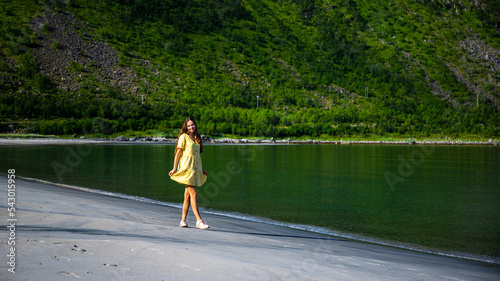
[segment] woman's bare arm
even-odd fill
[[[169,173],[170,176],[176,172],[178,164],[178,159],[179,161],[180,156],[182,153],[182,149],[178,148],[177,147],[176,152],[174,159],[174,164],[173,168]]]

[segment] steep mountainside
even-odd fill
[[[489,137],[500,136],[500,4],[496,1],[474,0],[421,1],[417,0],[360,1],[348,0],[287,1],[283,0],[214,0],[200,1],[180,0],[82,0],[12,1],[2,0],[0,11],[0,90],[0,132],[31,132],[49,134],[113,133],[129,130],[167,130],[178,127],[187,114],[200,121],[202,131],[209,135],[232,134],[281,137],[290,136],[400,135],[413,136],[476,134]]]

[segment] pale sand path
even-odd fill
[[[0,230],[0,280],[187,280],[500,280],[500,268],[474,262],[364,243],[261,223],[252,222],[214,215],[203,215],[204,219],[211,225],[211,229],[203,231],[194,228],[193,214],[188,217],[191,228],[178,228],[181,209],[75,190],[47,184],[18,180],[17,191],[16,268],[16,274],[7,273],[7,238],[10,231],[5,227],[7,215],[7,178],[0,175],[0,215],[3,221]]]

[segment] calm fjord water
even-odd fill
[[[491,146],[395,146],[373,145],[208,145],[201,157],[209,176],[207,183],[199,189],[199,205],[219,210],[243,213],[289,222],[312,225],[404,242],[409,242],[437,249],[454,250],[500,257],[500,187],[500,148]],[[181,202],[184,187],[169,179],[168,173],[173,165],[173,145],[63,145],[21,146],[0,146],[1,172],[6,173],[7,169],[16,169],[16,175],[150,198],[168,202]]]

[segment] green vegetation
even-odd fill
[[[421,137],[479,135],[483,137],[500,137],[500,71],[498,59],[500,55],[500,5],[495,1],[412,1],[300,0],[296,1],[270,0],[247,1],[231,0],[192,1],[188,0],[84,0],[3,1],[0,10],[0,132],[10,132],[13,124],[19,132],[57,135],[94,134],[114,135],[118,132],[154,130],[164,132],[179,127],[187,114],[197,119],[202,132],[211,136],[226,134],[283,138],[300,136],[343,138]],[[75,77],[76,88],[68,89],[69,82],[54,74],[41,71],[39,51],[47,39],[53,52],[65,52],[69,30],[63,30],[62,39],[55,39],[59,27],[47,21],[44,14],[70,12],[83,26],[73,24],[74,31],[88,46],[101,39],[119,53],[116,68],[133,70],[138,79],[128,88],[122,88],[98,76],[107,64],[94,58],[91,63],[85,64],[86,49],[81,47],[77,53],[81,61],[67,61],[64,68]]]

